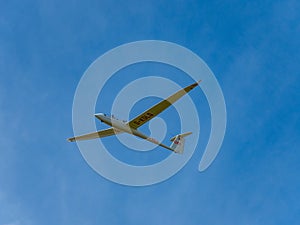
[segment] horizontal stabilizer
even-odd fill
[[[187,133],[179,134],[181,137],[185,137],[193,133],[191,132],[185,132]],[[178,135],[175,136],[170,139],[170,141],[174,141],[174,140]]]

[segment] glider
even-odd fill
[[[185,139],[183,138],[193,133],[190,132],[179,134],[171,138],[170,140],[172,143],[169,147],[159,142],[153,138],[149,137],[138,130],[138,128],[155,117],[166,109],[186,94],[197,86],[198,86],[201,80],[178,91],[172,95],[147,110],[128,122],[116,119],[114,116],[109,116],[103,113],[95,114],[95,117],[104,123],[110,126],[110,128],[103,130],[74,137],[68,139],[68,141],[73,142],[92,139],[101,138],[118,134],[123,133],[128,133],[141,138],[165,148],[172,151],[176,153],[183,153],[184,149],[184,145]]]

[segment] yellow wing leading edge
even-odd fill
[[[136,117],[130,121],[128,123],[131,128],[136,129],[152,119],[162,112],[182,97],[197,86],[201,81],[200,79],[199,81],[188,86],[183,89],[180,90],[174,94],[168,97],[167,99],[163,100],[149,109],[144,112]]]

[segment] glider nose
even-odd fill
[[[103,120],[106,116],[106,114],[102,113],[96,113],[98,114],[94,114],[95,117],[102,121],[103,121]]]

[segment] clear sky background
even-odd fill
[[[300,3],[296,0],[274,1],[177,1],[34,1],[13,1],[0,1],[0,206],[0,225],[71,224],[156,224],[177,225],[184,224],[265,225],[300,224],[300,162],[299,86],[300,76]],[[199,104],[201,127],[200,143],[193,157],[181,171],[165,182],[147,187],[136,188],[119,185],[106,180],[94,172],[84,160],[75,144],[66,142],[66,138],[72,136],[72,102],[76,87],[84,71],[100,55],[121,44],[144,39],[156,39],[174,42],[187,47],[204,59],[219,80],[226,101],[228,117],[227,132],[220,153],[214,163],[202,174],[197,170],[209,133],[209,110],[203,94],[197,99],[195,93],[190,93]],[[161,75],[172,79],[172,68],[149,66],[131,69],[139,71],[131,79],[144,75]],[[109,90],[115,95],[124,84],[117,73],[115,90]],[[191,79],[185,76],[176,81],[183,86],[191,83]],[[171,109],[164,114],[165,118],[177,118]],[[171,127],[166,136],[176,133],[176,127]],[[106,140],[108,144],[116,143],[114,138]],[[140,102],[141,107],[149,106],[147,102]],[[113,147],[113,154],[120,154]],[[164,152],[163,148],[155,151]],[[136,154],[134,159],[139,162]],[[130,155],[120,156],[126,158]]]

